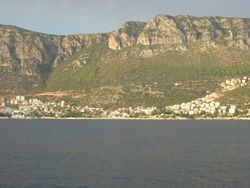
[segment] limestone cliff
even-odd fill
[[[142,30],[145,26],[145,23],[141,22],[125,22],[117,32],[112,32],[109,37],[109,48],[116,50],[126,47],[129,47],[135,45],[137,42],[138,37]]]
[[[175,17],[167,15],[159,15],[154,18],[145,24],[141,23],[139,29],[135,30],[140,33],[129,32],[132,30],[129,23],[117,31],[111,34],[109,40],[109,45],[111,49],[119,49],[137,44],[146,45],[163,45],[170,50],[185,50],[191,45],[200,45],[201,50],[205,50],[210,47],[226,46],[233,48],[238,48],[244,50],[249,48],[250,42],[249,34],[250,32],[250,19],[233,18],[213,17],[204,17],[200,18],[188,16],[177,16]]]
[[[99,34],[83,35],[85,34],[73,35],[59,36],[33,32],[16,27],[10,26],[0,26],[0,69],[3,71],[16,71],[19,73],[24,74],[29,76],[36,75],[44,77],[43,80],[47,77],[52,65],[56,65],[61,62],[64,58],[73,54],[82,48],[96,44],[103,40],[104,36],[105,35]]]
[[[242,50],[248,49],[250,45],[250,19],[214,17],[203,17],[179,16],[159,15],[147,22],[126,22],[116,31],[105,34],[85,34],[58,36],[34,32],[12,26],[0,25],[0,76],[6,73],[13,73],[28,76],[36,76],[45,81],[52,70],[53,66],[57,66],[66,58],[74,54],[83,48],[92,46],[99,43],[104,42],[111,50],[119,50],[134,46],[161,46],[157,53],[163,53],[170,50],[181,51],[187,50],[196,47],[199,51],[204,51],[210,48],[218,48],[221,46],[228,48],[234,48]],[[145,48],[138,52],[139,56],[149,57],[155,54],[154,48],[146,49]]]

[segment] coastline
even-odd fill
[[[181,117],[175,118],[135,118],[88,118],[78,117],[80,118],[74,117],[61,118],[51,117],[32,118],[26,117],[28,118],[14,118],[0,117],[0,120],[98,120],[104,120],[110,121],[114,120],[127,121],[186,121],[195,120],[199,121],[208,120],[218,120],[223,121],[223,120],[227,121],[229,120],[236,121],[234,120],[243,121],[249,121],[250,119],[250,117],[225,117],[207,118],[202,117],[196,118],[179,118]]]

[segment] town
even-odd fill
[[[225,82],[220,83],[221,90],[216,92],[211,93],[201,98],[188,102],[171,106],[167,106],[162,109],[155,107],[143,107],[143,106],[123,108],[119,108],[115,110],[105,110],[102,108],[96,108],[87,106],[73,105],[62,100],[58,102],[44,102],[36,98],[21,96],[16,96],[13,98],[0,98],[0,118],[26,119],[33,118],[86,118],[121,119],[137,118],[154,119],[165,119],[198,118],[235,118],[239,117],[248,118],[250,117],[250,109],[243,110],[234,105],[221,105],[221,103],[215,100],[224,95],[225,92],[233,90],[246,85],[250,81],[250,77],[244,77],[223,81]]]

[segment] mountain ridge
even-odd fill
[[[208,47],[219,47],[219,43],[226,42],[228,47],[244,49],[248,49],[250,42],[249,35],[250,31],[250,19],[242,18],[209,17],[176,16],[172,16],[164,14],[160,14],[147,22],[141,22],[131,21],[123,23],[117,31],[106,33],[84,34],[62,35],[52,35],[44,33],[35,32],[14,26],[2,25],[0,26],[1,30],[0,32],[2,40],[9,36],[3,36],[4,31],[15,36],[8,40],[18,43],[25,41],[17,41],[19,33],[23,33],[35,35],[42,38],[42,43],[46,43],[46,37],[50,41],[51,37],[56,42],[49,44],[54,45],[56,49],[56,55],[59,54],[59,57],[54,57],[48,61],[51,64],[56,64],[67,56],[71,55],[80,49],[93,44],[100,42],[100,40],[108,40],[109,48],[116,50],[140,44],[145,46],[150,45],[163,45],[172,50],[186,50],[186,49],[190,43],[203,42],[208,42],[202,46],[205,50]],[[11,48],[2,42],[0,46],[1,52],[0,57],[7,56],[7,57],[12,55],[8,52],[12,50],[17,52],[17,55],[23,52],[17,51],[18,44],[11,44]],[[40,57],[35,57],[40,64],[47,61]],[[37,41],[30,41],[27,45],[35,44],[33,43]],[[35,50],[41,51],[42,45],[40,48],[36,48]],[[21,57],[15,58],[15,60],[20,61]],[[239,33],[232,30],[236,28]],[[28,36],[23,39],[26,40]],[[46,45],[45,48],[49,48]],[[45,51],[44,53],[49,53]]]
[[[80,100],[91,101],[96,105],[95,101],[105,101],[100,94],[113,97],[109,100],[107,98],[105,103],[112,103],[116,101],[121,104],[131,104],[132,100],[136,104],[149,104],[160,103],[163,99],[169,102],[182,101],[182,98],[190,100],[205,94],[207,90],[213,90],[216,86],[217,80],[239,76],[250,75],[249,64],[250,55],[249,51],[250,41],[250,19],[243,18],[173,16],[161,14],[146,22],[131,21],[123,23],[118,30],[105,33],[66,35],[51,35],[44,33],[34,32],[17,27],[0,25],[0,81],[1,87],[0,92],[4,94],[19,93],[28,93],[51,90],[80,90],[89,91],[89,97]],[[180,91],[174,87],[175,83],[183,83],[183,87]],[[198,90],[197,86],[191,84],[188,89],[189,82],[197,82],[202,89]],[[215,85],[207,84],[211,80]]]

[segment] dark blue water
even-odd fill
[[[179,188],[222,188],[250,188],[250,121],[244,121],[118,121],[62,121],[58,120],[50,121],[46,120],[42,121],[38,120],[14,121],[0,120],[0,187],[7,188],[102,188],[163,188],[170,187]]]

